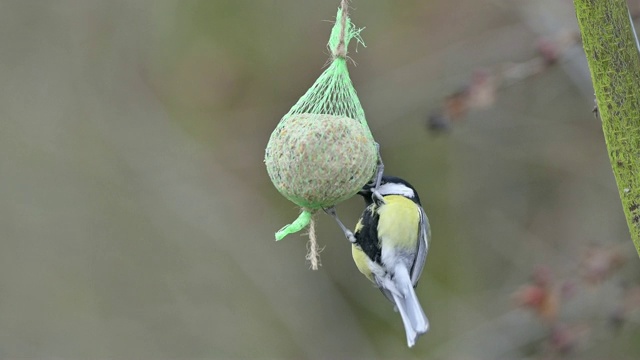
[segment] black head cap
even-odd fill
[[[378,190],[382,196],[391,195],[399,195],[404,196],[412,200],[418,204],[420,204],[420,200],[417,192],[413,186],[406,181],[400,178],[392,176],[383,176]],[[372,196],[372,191],[376,184],[372,182],[365,185],[358,193],[359,195],[363,196],[367,205],[373,203]]]

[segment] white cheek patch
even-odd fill
[[[380,186],[378,190],[383,196],[388,195],[401,195],[410,198],[414,198],[415,196],[414,191],[410,188],[402,184],[392,183],[388,183]]]

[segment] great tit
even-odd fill
[[[378,184],[366,184],[358,194],[364,197],[366,207],[355,228],[355,233],[351,233],[338,219],[334,209],[329,209],[328,213],[334,217],[352,243],[352,256],[359,271],[372,281],[395,306],[396,311],[400,312],[405,329],[408,346],[413,347],[418,336],[428,331],[429,324],[415,293],[414,289],[423,270],[431,235],[428,219],[422,207],[416,190],[406,181],[397,177],[383,176]]]

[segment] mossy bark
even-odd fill
[[[585,54],[588,61],[609,155],[632,240],[640,256],[640,56],[628,10],[625,0],[573,0],[581,32]]]

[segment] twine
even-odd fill
[[[348,0],[341,0],[341,26],[338,46],[336,48],[333,53],[334,58],[338,57],[342,58],[346,58],[347,50],[345,44],[345,36],[347,28],[348,10]]]
[[[306,260],[310,261],[312,270],[317,270],[320,265],[320,251],[317,241],[315,229],[315,221],[312,216],[309,226],[309,231],[308,233],[309,237],[309,241],[307,245],[307,251]]]

